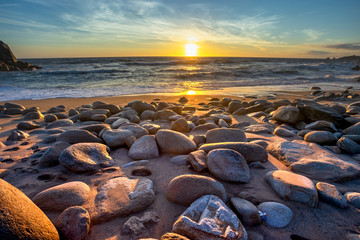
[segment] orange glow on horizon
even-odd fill
[[[185,44],[185,56],[191,57],[195,57],[198,56],[198,47],[199,49],[198,45],[197,45],[193,43],[187,43],[189,44]]]

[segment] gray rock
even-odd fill
[[[7,139],[7,141],[20,141],[29,137],[29,134],[19,130],[16,130],[12,131]]]
[[[107,130],[103,132],[102,137],[104,140],[107,146],[108,146],[111,148],[117,148],[125,145],[125,141],[129,138],[135,135],[134,134],[133,132],[129,130],[119,129],[116,129],[112,130]]]
[[[214,149],[224,148],[227,149],[231,149],[236,151],[239,153],[246,159],[247,163],[256,162],[256,161],[261,162],[266,162],[268,158],[268,156],[267,152],[264,148],[259,145],[252,143],[228,142],[224,142],[222,143],[211,143],[202,145],[199,149],[204,151],[209,152]]]
[[[346,198],[340,193],[334,185],[328,183],[322,182],[318,182],[316,185],[317,191],[318,189],[319,198],[324,201],[341,208],[347,208],[348,206]]]
[[[185,166],[187,162],[187,159],[188,155],[177,155],[179,156],[172,157],[170,160],[170,162],[176,165],[183,165]]]
[[[74,181],[55,186],[47,189],[35,195],[32,200],[38,206],[43,210],[56,211],[62,211],[69,207],[82,205],[88,198],[90,193],[90,189],[88,185],[82,182],[78,181]]]
[[[309,124],[305,125],[304,129],[307,130],[316,130],[332,132],[336,132],[338,131],[334,124],[328,121],[322,120],[318,120],[320,121],[316,121]]]
[[[44,118],[44,117],[40,111],[31,111],[33,112],[29,112],[24,115],[23,119],[26,120],[31,120],[40,119]]]
[[[199,173],[203,172],[207,169],[206,162],[206,158],[207,154],[205,151],[201,150],[197,150],[197,151],[192,152],[188,155],[187,156],[186,160],[192,167],[195,171]]]
[[[344,194],[345,198],[347,199],[348,203],[352,205],[356,208],[360,210],[360,193],[356,192],[348,192]]]
[[[108,123],[111,124],[111,128],[116,129],[117,129],[123,125],[131,122],[128,119],[124,118],[120,118],[116,120],[112,123]]]
[[[229,113],[233,113],[240,108],[246,106],[246,104],[244,104],[244,102],[238,100],[234,100],[230,102],[228,107],[228,111]]]
[[[171,124],[170,129],[174,131],[187,133],[188,132],[190,131],[190,126],[187,121],[183,118],[180,118],[178,119]]]
[[[266,174],[265,179],[276,193],[283,199],[291,200],[304,203],[312,207],[316,207],[318,200],[318,196],[316,188],[314,184],[311,180],[304,176],[290,172],[282,170],[274,170],[276,171],[271,171]]]
[[[141,101],[137,100],[137,101],[130,102],[128,105],[135,110],[140,114],[141,114],[146,110],[156,111],[155,107],[152,105],[143,101]]]
[[[119,177],[108,180],[100,189],[95,198],[95,206],[90,213],[95,224],[96,223],[101,223],[117,217],[124,217],[134,213],[140,212],[150,206],[155,199],[155,194],[153,190],[153,182],[146,178],[131,179],[124,177]]]
[[[55,227],[47,217],[23,192],[1,179],[0,180],[0,221],[0,239],[7,240],[19,239],[36,240],[40,239],[45,240],[59,240],[59,236]]]
[[[119,128],[117,129],[128,130],[129,130],[133,132],[134,134],[132,135],[136,138],[139,138],[145,135],[149,135],[149,132],[144,128],[138,125],[134,124],[125,124],[123,125]]]
[[[149,133],[149,134],[154,135],[156,134],[159,129],[160,131],[161,126],[157,124],[145,123],[146,124],[141,124],[139,125],[146,129]]]
[[[79,129],[90,131],[90,132],[94,132],[98,134],[104,129],[110,129],[110,126],[107,124],[102,123],[100,124],[93,124],[82,127]]]
[[[222,239],[235,240],[247,240],[247,232],[237,217],[226,205],[219,197],[211,195],[205,195],[193,202],[189,208],[187,208],[175,222],[172,229],[173,232],[183,235],[194,240],[209,239],[218,240]]]
[[[103,141],[92,133],[86,130],[78,129],[74,130],[68,130],[62,133],[58,136],[57,141],[61,141],[71,143],[69,144],[82,143],[103,143]]]
[[[168,200],[182,205],[188,205],[190,204],[200,197],[204,195],[210,195],[208,194],[219,196],[222,200],[226,201],[227,197],[225,189],[223,185],[219,182],[212,178],[204,176],[198,175],[184,174],[186,175],[181,175],[176,177],[171,180],[167,188],[166,195]]]
[[[342,137],[337,141],[336,145],[344,152],[351,154],[355,154],[360,153],[360,145],[358,144],[354,141],[347,137]]]
[[[343,130],[343,134],[350,135],[360,135],[360,122],[357,123]]]
[[[246,225],[251,225],[249,226],[257,225],[261,223],[261,219],[258,208],[253,204],[245,199],[237,198],[233,197],[235,198],[231,198],[231,202],[242,223]]]
[[[242,155],[235,151],[230,149],[214,149],[209,152],[206,159],[207,166],[211,174],[217,178],[224,181],[237,182],[241,182],[246,183],[250,181],[250,171],[246,161]]]
[[[158,216],[155,212],[145,212],[141,217],[133,216],[128,219],[124,224],[121,229],[121,233],[126,235],[130,235],[130,238],[135,239],[141,239],[138,237],[143,236],[148,236],[150,235],[149,230],[148,228],[152,225],[158,223],[160,220]]]
[[[160,129],[156,134],[156,140],[158,144],[160,151],[160,152],[164,153],[183,154],[187,154],[191,152],[196,150],[197,148],[196,144],[188,137],[186,135],[170,130]]]
[[[41,127],[37,124],[32,122],[24,121],[17,124],[17,129],[22,130],[31,130]]]
[[[106,145],[98,143],[79,143],[71,146],[65,149],[61,154],[59,160],[62,165],[71,171],[76,172],[81,172],[94,171],[99,169],[99,168],[111,166],[114,162],[109,154],[110,151]]]
[[[142,115],[140,116],[141,120],[149,120],[153,119],[153,117],[155,113],[155,111],[150,110],[146,110],[140,114]]]
[[[175,112],[169,109],[162,109],[164,110],[160,110],[156,112],[155,113],[153,116],[153,120],[170,120],[168,119],[172,116],[178,115]]]
[[[23,105],[15,103],[7,102],[5,104],[4,102],[4,107],[7,109],[19,109],[24,110],[26,109]]]
[[[85,240],[89,232],[90,228],[90,216],[88,212],[85,208],[78,206],[70,207],[63,211],[57,219],[55,223],[56,227],[60,233],[65,239],[70,240]]]
[[[199,125],[192,129],[191,133],[202,132],[207,132],[209,130],[219,128],[216,124],[212,123],[207,123]]]
[[[299,118],[300,113],[298,108],[291,106],[280,106],[273,114],[273,118],[278,121],[282,122],[291,123],[296,123]]]
[[[218,122],[218,126],[221,128],[229,128],[228,122],[227,124],[226,121],[222,119],[221,118]]]
[[[51,167],[58,165],[59,165],[59,159],[61,152],[71,145],[72,144],[70,144],[66,142],[60,141],[58,142],[57,142],[52,146],[47,149],[40,159],[39,164],[39,166],[44,168]]]
[[[265,213],[266,213],[267,218],[266,216],[265,222],[269,225],[273,227],[280,228],[282,228],[286,226],[291,222],[293,215],[293,214],[290,208],[289,208],[283,204],[275,202],[265,202],[263,203],[262,203],[258,206],[259,210]]]
[[[206,142],[206,137],[203,135],[195,135],[194,137],[193,135],[193,140],[197,146],[199,146],[204,143]]]
[[[325,131],[311,131],[304,136],[304,140],[308,142],[311,142],[316,143],[322,145],[330,145],[336,143],[337,139],[331,132]]]
[[[231,124],[232,120],[231,116],[223,114],[212,114],[211,113],[210,118],[214,119],[215,123],[219,124],[218,123],[220,119],[221,119],[225,121],[227,123]]]
[[[51,129],[61,127],[71,126],[75,124],[74,123],[72,120],[68,119],[60,119],[62,120],[58,120],[49,124],[44,128],[47,129]]]
[[[244,131],[246,132],[258,134],[272,134],[273,132],[273,128],[268,126],[264,124],[255,124],[243,128]]]
[[[44,117],[44,121],[48,123],[53,122],[58,120],[58,117],[56,115],[52,114],[49,114]]]
[[[274,131],[274,135],[276,135],[282,137],[289,138],[297,136],[293,131],[286,129],[282,127],[277,127]]]
[[[247,142],[245,134],[242,130],[233,128],[234,129],[230,129],[218,128],[219,129],[214,129],[207,131],[206,136],[206,142],[208,143],[227,142]]]
[[[155,158],[159,157],[159,152],[155,138],[153,135],[145,135],[136,140],[129,149],[128,156],[134,159],[148,159]]]

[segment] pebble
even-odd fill
[[[266,217],[265,222],[269,225],[276,228],[281,228],[285,227],[291,222],[293,215],[293,213],[291,209],[285,205],[280,203],[274,202],[264,202],[259,205],[258,208],[260,211],[266,213]]]

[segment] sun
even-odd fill
[[[187,43],[189,44],[185,44],[185,56],[189,56],[191,57],[198,56],[198,52],[197,51],[199,47],[197,47],[199,46],[193,43]]]

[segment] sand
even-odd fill
[[[222,181],[229,197],[237,197],[243,194],[250,196],[257,202],[274,201],[287,205],[293,212],[294,216],[290,224],[284,228],[278,229],[263,224],[251,227],[246,227],[247,231],[253,231],[259,233],[266,239],[344,239],[346,234],[350,232],[359,232],[360,211],[352,207],[345,209],[340,209],[327,203],[319,202],[318,207],[312,208],[300,203],[281,199],[269,186],[264,179],[264,175],[269,171],[278,169],[285,170],[290,170],[274,157],[269,155],[269,161],[263,164],[264,169],[251,168],[251,180],[245,184],[235,184]],[[38,168],[37,163],[38,158],[27,158],[37,151],[32,149],[36,145],[40,151],[51,145],[40,142],[47,137],[44,133],[36,135],[31,135],[28,139],[10,144],[0,154],[0,158],[6,161],[0,162],[0,177],[21,190],[30,198],[47,188],[71,181],[83,181],[91,187],[91,195],[84,207],[91,207],[93,203],[91,199],[95,197],[99,184],[117,176],[131,176],[131,168],[121,169],[120,166],[132,160],[127,157],[127,148],[119,148],[111,151],[111,155],[116,163],[115,167],[93,174],[78,174],[70,172],[60,165],[49,168]],[[160,219],[159,223],[150,227],[148,233],[140,237],[150,237],[158,239],[166,232],[171,232],[172,225],[186,207],[168,201],[165,196],[168,183],[175,177],[182,174],[197,174],[192,169],[170,163],[169,159],[176,155],[168,154],[162,154],[159,158],[151,160],[148,166],[153,173],[147,177],[154,182],[156,199],[146,210],[131,216],[141,216],[144,212],[153,211],[157,213]],[[148,102],[156,101],[177,102],[182,94],[161,95],[157,94],[147,94],[112,97],[80,98],[65,98],[38,100],[27,100],[13,101],[28,107],[37,106],[43,112],[54,106],[65,105],[67,110],[86,104],[90,104],[95,101],[102,101],[107,103],[118,104],[122,107],[133,100],[142,100]],[[104,223],[92,225],[87,239],[95,240],[104,239],[129,239],[129,237],[121,235],[122,226],[129,217],[118,218]],[[186,95],[189,101],[187,105],[197,106],[202,102],[207,103],[212,97],[237,99],[249,101],[254,100],[252,96],[246,98],[239,96],[207,93],[207,94]],[[0,119],[1,130],[0,135],[0,141],[5,142],[10,132],[16,128],[16,124],[21,120],[21,116],[11,116],[13,117]],[[312,98],[309,92],[278,92],[270,96],[269,101],[284,99],[293,100],[297,98]],[[335,184],[341,192],[354,191],[360,192],[360,179]],[[253,140],[263,140],[270,142],[277,140],[278,136],[267,134],[255,134],[247,133],[247,138]],[[258,119],[245,116],[234,116],[233,123],[249,120],[253,123],[259,123]],[[53,222],[59,216],[60,212],[45,212]],[[347,105],[351,100],[339,103],[343,105]],[[206,172],[202,175],[211,176],[210,172]],[[206,113],[198,111],[195,113],[200,115]],[[12,149],[18,146],[18,150]],[[74,127],[67,127],[68,130]]]

